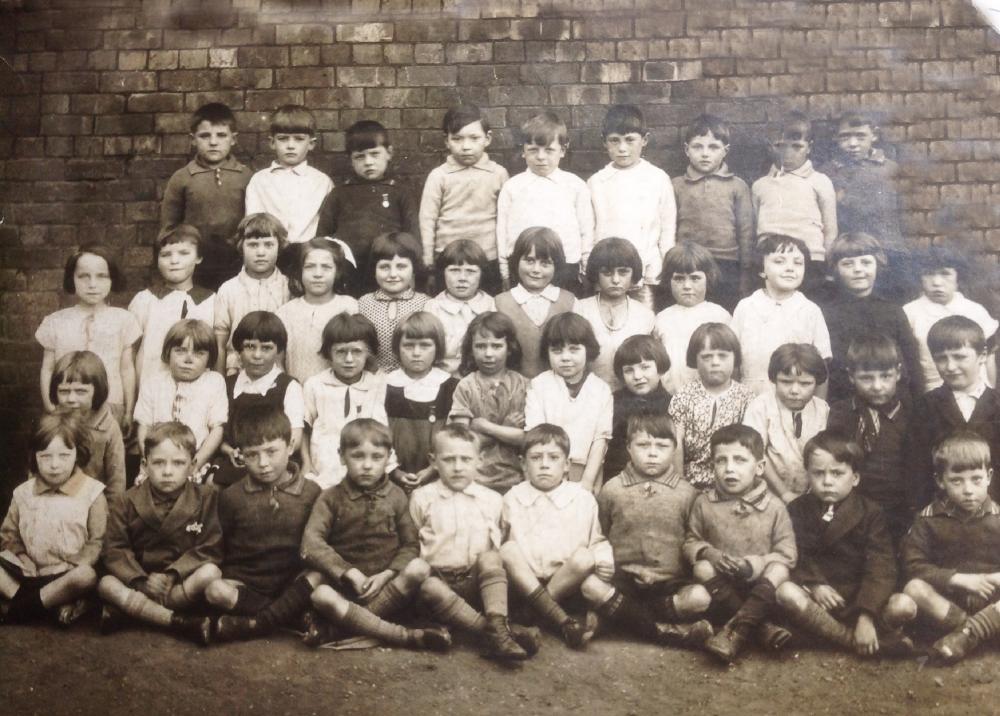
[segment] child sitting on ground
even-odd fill
[[[222,556],[222,534],[216,510],[217,490],[190,481],[196,447],[193,433],[180,422],[154,424],[146,437],[144,468],[148,480],[131,489],[111,506],[101,561],[108,573],[98,584],[98,593],[105,602],[100,619],[100,632],[108,634],[122,624],[126,617],[159,626],[202,645],[207,645],[211,637],[211,620],[207,617],[191,617],[178,613],[200,601],[208,584],[222,576],[217,565]]]

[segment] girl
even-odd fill
[[[419,311],[410,315],[396,327],[392,337],[392,350],[401,367],[387,374],[385,407],[399,467],[392,475],[408,492],[430,478],[429,456],[434,435],[447,418],[452,406],[452,396],[458,380],[436,365],[444,351],[445,340],[443,327],[438,319],[425,311]]]
[[[525,429],[529,430],[539,424],[548,423],[562,427],[570,437],[569,469],[568,478],[593,492],[599,489],[601,481],[601,469],[608,440],[611,436],[613,405],[612,392],[607,384],[591,372],[590,366],[599,354],[600,348],[589,323],[576,313],[563,313],[550,319],[543,328],[540,349],[550,369],[532,379],[527,393],[525,412]]]
[[[136,396],[136,384],[133,347],[143,334],[135,317],[125,309],[109,306],[107,300],[109,293],[125,289],[124,277],[107,248],[98,244],[85,244],[68,259],[64,269],[63,288],[66,293],[77,295],[77,305],[48,314],[34,335],[44,349],[40,378],[43,405],[50,412],[54,406],[49,395],[54,364],[57,360],[71,351],[92,350],[105,365],[109,380],[108,407],[121,426],[128,428]]]
[[[393,343],[395,331],[399,324],[411,314],[423,309],[429,300],[428,296],[417,289],[423,286],[425,268],[421,258],[422,248],[419,242],[410,234],[403,232],[392,232],[375,237],[370,256],[370,268],[374,273],[379,288],[374,292],[363,295],[358,302],[359,313],[375,325],[380,349],[377,357],[380,368],[387,373],[399,367],[398,357],[384,348]],[[438,355],[444,357],[443,349]]]
[[[353,259],[346,253],[344,243],[336,239],[317,237],[303,244],[299,252],[293,292],[301,296],[278,308],[277,314],[284,324],[289,337],[285,357],[286,372],[301,383],[328,368],[327,363],[320,351],[323,329],[332,317],[342,312],[358,313],[357,301],[352,297],[335,293],[335,289],[345,286]]]
[[[674,422],[677,445],[677,468],[692,485],[704,492],[715,484],[709,441],[713,432],[721,427],[741,422],[747,405],[754,396],[753,392],[735,380],[741,365],[741,348],[735,333],[726,325],[719,323],[705,323],[695,329],[688,347],[686,362],[689,368],[696,369],[698,378],[685,385],[671,400],[669,413]]]
[[[331,366],[307,380],[304,388],[305,420],[311,435],[302,442],[303,472],[325,489],[341,482],[346,474],[339,455],[340,434],[345,424],[357,418],[371,418],[388,426],[385,410],[386,387],[384,375],[377,372],[378,339],[375,327],[368,319],[358,314],[340,313],[332,318],[323,329],[320,352]]]
[[[13,623],[43,616],[47,610],[59,608],[58,621],[66,626],[82,613],[81,602],[73,603],[96,586],[95,566],[99,558],[107,521],[107,505],[103,485],[83,472],[82,467],[89,459],[85,427],[76,411],[60,411],[41,417],[30,443],[30,478],[14,490],[10,506],[0,531],[0,547],[3,551],[0,567],[0,594],[4,602],[1,622]]]
[[[533,227],[523,231],[518,238],[508,260],[510,277],[516,277],[517,283],[511,290],[500,294],[496,298],[496,308],[513,321],[518,342],[522,348],[523,360],[521,373],[530,379],[536,376],[544,370],[543,355],[539,350],[543,324],[551,317],[572,310],[575,300],[573,294],[552,284],[553,277],[566,266],[565,255],[558,235],[547,227]]]
[[[521,348],[517,340],[514,324],[508,316],[497,312],[486,312],[474,318],[463,340],[461,370],[465,375],[456,386],[449,420],[466,424],[479,434],[481,462],[478,482],[503,494],[522,479],[519,450],[523,437],[526,397],[529,381],[519,371],[522,360]]]
[[[185,319],[174,324],[165,337],[161,357],[168,369],[144,380],[139,394],[134,417],[138,425],[137,438],[140,450],[144,449],[145,437],[150,427],[156,423],[176,420],[188,426],[194,433],[198,447],[194,460],[193,474],[197,475],[209,462],[222,443],[224,426],[228,418],[228,400],[225,380],[222,375],[208,369],[217,360],[217,347],[211,327],[199,320]]]
[[[459,239],[448,244],[439,255],[436,264],[438,285],[442,285],[446,288],[427,303],[425,310],[437,317],[445,328],[446,348],[442,363],[443,368],[458,377],[463,340],[471,321],[486,312],[495,310],[494,299],[479,288],[484,269],[488,267],[488,259],[483,249],[470,239]]]
[[[670,249],[664,257],[659,287],[668,288],[673,303],[656,315],[653,334],[663,345],[670,360],[670,368],[662,381],[668,393],[675,394],[687,383],[697,378],[697,371],[688,367],[685,358],[692,334],[699,325],[711,322],[728,325],[731,320],[730,314],[720,305],[706,300],[706,295],[715,291],[721,276],[720,270],[711,252],[702,246],[694,243],[682,243]]]
[[[634,245],[629,241],[619,238],[606,238],[596,243],[587,262],[586,275],[589,284],[597,287],[596,296],[577,301],[573,310],[588,320],[600,347],[600,353],[592,367],[593,372],[614,390],[622,386],[612,367],[615,352],[624,340],[634,335],[651,334],[656,319],[651,309],[629,296],[629,292],[642,278],[642,261]]]
[[[126,481],[125,470],[125,452],[121,430],[106,401],[109,389],[107,372],[99,357],[91,351],[72,351],[56,361],[49,389],[49,398],[53,405],[78,412],[88,432],[89,459],[82,466],[83,472],[105,485],[105,494],[109,499],[124,493]]]

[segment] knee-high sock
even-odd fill
[[[642,638],[655,640],[659,637],[655,619],[650,611],[639,601],[628,597],[620,591],[616,590],[613,596],[606,602],[598,608],[598,613],[628,628]]]
[[[733,586],[729,578],[719,575],[707,581],[704,585],[711,597],[711,603],[710,610],[714,616],[727,619],[736,613],[741,607],[743,603]]]
[[[123,587],[128,593],[124,600],[119,604],[123,612],[134,619],[164,627],[170,627],[173,611],[155,602],[141,592]]]
[[[504,569],[480,570],[478,584],[485,614],[493,616],[508,616],[508,582],[507,575]]]
[[[997,604],[992,604],[969,618],[964,627],[979,643],[987,642],[996,638],[1000,633],[1000,611]]]
[[[760,579],[754,585],[749,595],[733,618],[734,625],[746,627],[748,629],[758,626],[767,618],[775,602],[775,588],[771,582],[765,579]]]
[[[411,631],[399,625],[386,621],[357,604],[351,603],[340,621],[344,627],[355,633],[376,638],[393,645],[408,646],[414,644],[414,638]]]
[[[256,618],[261,627],[267,629],[273,629],[289,623],[306,610],[310,604],[310,598],[313,588],[310,583],[304,576],[300,576],[290,585],[273,601],[269,605],[258,612]]]
[[[481,614],[457,594],[450,591],[446,593],[435,594],[426,600],[435,619],[445,624],[473,632],[483,632],[488,624]]]
[[[561,626],[569,620],[569,616],[556,601],[544,586],[539,586],[528,596],[529,602],[533,609],[551,623],[556,626]]]
[[[410,601],[410,595],[406,593],[400,588],[395,579],[387,583],[380,592],[373,597],[370,601],[363,605],[365,609],[377,616],[383,617],[392,615],[401,610]]]

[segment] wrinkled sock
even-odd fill
[[[300,576],[290,585],[273,601],[267,606],[259,611],[256,616],[259,626],[266,630],[271,630],[292,622],[308,608],[313,587],[304,576]]]
[[[488,624],[482,615],[457,594],[449,591],[449,593],[441,594],[433,594],[426,599],[427,604],[431,608],[432,616],[439,622],[465,630],[480,633],[486,630]]]
[[[354,633],[376,638],[390,644],[401,646],[410,646],[413,642],[413,637],[410,630],[396,624],[387,621],[372,613],[365,608],[351,602],[340,622],[345,628]]]
[[[556,601],[544,586],[538,586],[528,597],[529,602],[533,609],[553,625],[560,627],[570,619],[568,615]]]
[[[123,612],[134,619],[167,628],[171,623],[173,612],[169,609],[157,603],[141,592],[125,588],[128,592],[121,606]]]
[[[968,619],[963,629],[975,638],[979,644],[989,641],[1000,635],[1000,610],[998,610],[998,606],[994,604],[987,607],[974,615]]]
[[[502,616],[506,617],[508,613],[508,580],[505,569],[480,570],[478,582],[484,611],[487,615]]]
[[[394,580],[387,583],[371,600],[364,604],[365,609],[378,616],[382,617],[389,616],[396,613],[406,606],[410,599],[410,595],[406,594],[401,590]]]

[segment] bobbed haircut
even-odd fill
[[[438,255],[435,261],[435,272],[440,286],[444,286],[444,271],[450,266],[466,264],[478,267],[482,272],[486,269],[489,263],[486,253],[478,243],[469,239],[459,239],[449,243]]]
[[[377,368],[377,356],[379,348],[379,342],[376,328],[370,320],[359,314],[350,314],[343,312],[336,315],[329,320],[323,329],[321,347],[319,353],[324,358],[331,361],[333,348],[338,344],[356,342],[363,342],[368,348],[368,356],[366,362],[365,369],[373,373]]]
[[[169,364],[170,351],[176,347],[181,347],[186,340],[190,339],[195,351],[206,351],[208,355],[208,367],[214,366],[218,357],[218,349],[213,330],[208,324],[203,321],[195,319],[182,319],[171,326],[165,337],[161,352],[161,359],[164,364]]]
[[[827,253],[827,262],[831,269],[835,268],[841,259],[870,255],[874,257],[880,270],[887,265],[887,257],[879,241],[873,236],[864,232],[848,232],[839,235],[832,243]]]
[[[357,447],[367,442],[390,451],[393,446],[390,430],[387,426],[371,418],[357,418],[347,423],[341,431],[339,448],[341,452]]]
[[[657,372],[661,376],[669,371],[671,364],[670,359],[661,341],[649,335],[638,334],[625,339],[615,352],[613,359],[613,372],[620,381],[624,380],[623,371],[625,366],[637,364],[650,359],[656,364]]]
[[[287,104],[278,108],[271,114],[269,122],[269,131],[270,135],[281,134],[306,134],[313,137],[316,133],[316,122],[315,115],[303,105]]]
[[[967,429],[961,429],[946,436],[935,444],[932,449],[932,457],[935,476],[940,478],[947,469],[959,471],[977,469],[990,469],[992,465],[991,448],[988,441],[974,431]]]
[[[203,122],[208,122],[213,125],[226,125],[234,134],[237,130],[237,122],[234,114],[228,106],[219,102],[213,102],[202,105],[191,115],[190,128],[191,133],[195,133],[199,125]]]
[[[242,450],[252,448],[274,440],[283,440],[286,444],[290,444],[292,429],[289,419],[280,406],[261,404],[249,406],[239,412],[233,421],[233,436],[236,446]]]
[[[638,284],[643,276],[643,262],[633,243],[625,239],[616,237],[610,237],[599,240],[593,247],[587,263],[586,272],[586,278],[593,285],[597,285],[599,276],[602,271],[609,271],[619,267],[624,267],[632,270],[632,279],[633,285]]]
[[[295,270],[294,274],[289,277],[289,283],[294,295],[301,296],[305,294],[302,278],[308,254],[313,251],[325,251],[332,257],[335,267],[335,275],[333,289],[334,293],[342,293],[347,283],[347,278],[353,274],[354,267],[346,257],[343,247],[337,242],[328,237],[321,237],[317,236],[299,245],[296,253]]]
[[[457,440],[472,444],[478,447],[480,443],[478,434],[467,425],[460,423],[451,422],[444,425],[436,432],[432,439],[432,452],[437,453],[439,449],[440,441],[445,438]]]
[[[510,317],[503,313],[495,311],[489,311],[477,315],[470,323],[463,337],[461,352],[460,374],[467,375],[478,369],[473,356],[473,343],[477,334],[489,334],[496,338],[506,340],[507,354],[506,367],[511,370],[519,371],[521,367],[523,358],[522,348],[518,340],[514,324]]]
[[[109,393],[109,381],[105,365],[98,355],[90,351],[71,351],[58,359],[54,366],[48,392],[50,401],[54,405],[58,405],[58,386],[64,383],[80,383],[92,385],[94,389],[91,410],[97,411],[105,404]]]
[[[556,276],[566,266],[566,260],[562,243],[557,233],[548,227],[530,227],[521,232],[516,241],[508,258],[509,275],[512,281],[519,281],[518,267],[522,258],[530,254],[533,249],[537,258],[550,260],[554,264]]]
[[[253,340],[274,343],[280,353],[287,349],[288,334],[283,322],[275,313],[268,311],[251,311],[244,316],[237,325],[232,336],[232,344],[237,351],[241,351],[247,341]]]
[[[713,457],[717,446],[738,444],[749,450],[756,460],[762,460],[764,456],[764,445],[761,435],[753,428],[740,424],[734,424],[718,428],[710,437],[710,447]]]
[[[37,475],[39,471],[36,453],[43,451],[57,438],[61,438],[65,445],[76,450],[76,466],[80,467],[88,463],[91,455],[89,430],[79,411],[59,408],[52,412],[44,415],[39,419],[29,443],[29,467],[32,473]]]
[[[551,367],[548,362],[548,354],[550,349],[568,345],[584,345],[586,352],[586,360],[588,365],[599,356],[601,350],[591,325],[587,320],[578,314],[570,312],[566,312],[550,317],[543,326],[539,349],[540,358],[546,366]]]
[[[243,242],[248,239],[275,237],[279,244],[279,249],[283,249],[287,244],[287,231],[282,222],[272,215],[265,211],[246,215],[238,225],[236,235],[236,248],[242,253]]]
[[[776,382],[778,374],[797,372],[810,375],[816,380],[816,386],[822,385],[828,379],[828,370],[825,362],[814,345],[803,343],[787,343],[778,347],[771,355],[768,366],[768,378],[772,383]]]
[[[701,325],[693,332],[688,345],[686,356],[686,364],[688,368],[696,369],[698,353],[708,349],[728,351],[734,353],[734,377],[739,374],[742,361],[742,354],[739,339],[730,327],[721,323],[709,322]]]
[[[345,143],[345,150],[350,153],[369,150],[381,146],[388,148],[392,146],[387,129],[380,123],[373,120],[361,120],[353,124],[346,130]]]
[[[808,471],[812,459],[817,451],[823,451],[829,453],[837,462],[849,465],[854,472],[860,472],[864,462],[864,454],[857,442],[845,435],[833,430],[822,430],[812,437],[803,448],[803,462]]]
[[[520,143],[523,145],[548,146],[556,140],[564,148],[568,146],[568,132],[566,124],[554,112],[546,111],[528,118],[520,127],[519,132]]]
[[[950,247],[934,245],[917,254],[917,263],[918,273],[922,276],[940,271],[944,269],[952,269],[956,271],[959,280],[963,280],[968,276],[969,266],[967,259],[962,253]]]
[[[760,236],[754,250],[754,265],[756,272],[763,273],[765,258],[770,254],[790,252],[797,248],[802,254],[807,267],[811,259],[811,253],[807,245],[800,239],[785,235],[768,233]]]
[[[939,320],[932,325],[927,336],[927,346],[932,356],[946,350],[959,350],[965,347],[970,347],[980,354],[985,353],[987,348],[986,340],[983,330],[979,324],[965,316],[957,315],[952,315]]]
[[[161,251],[167,246],[182,243],[188,243],[193,245],[198,256],[202,257],[202,238],[200,230],[194,225],[181,223],[165,229],[158,235],[153,245],[153,264],[157,264]]]
[[[635,104],[616,104],[609,107],[605,115],[602,125],[602,137],[613,134],[625,135],[635,133],[645,136],[648,132],[641,110]]]
[[[685,145],[695,138],[701,136],[711,135],[716,139],[728,146],[731,140],[731,130],[729,124],[722,118],[716,115],[710,114],[702,114],[695,118],[685,131],[684,138]]]
[[[394,355],[398,360],[400,356],[400,346],[403,339],[431,339],[435,347],[435,365],[445,357],[446,341],[444,328],[439,318],[427,311],[416,311],[397,324],[393,332],[391,347]]]
[[[74,275],[79,261],[85,255],[97,256],[106,262],[111,282],[111,292],[118,292],[126,289],[126,281],[118,263],[107,246],[96,242],[89,242],[81,245],[67,260],[64,267],[63,284],[63,291],[68,294],[75,294],[75,282]]]
[[[698,272],[704,272],[706,279],[706,293],[711,295],[721,279],[721,273],[715,258],[708,249],[698,244],[690,242],[683,242],[671,248],[664,256],[659,280],[661,293],[670,294],[670,282],[674,274],[688,274]]]
[[[673,422],[669,416],[665,414],[658,415],[633,415],[627,420],[626,437],[626,442],[630,443],[634,437],[640,433],[645,433],[651,437],[659,439],[669,439],[677,442],[676,435]]]
[[[535,446],[553,443],[568,457],[570,449],[570,440],[568,435],[562,427],[548,423],[542,423],[526,431],[522,448],[522,455],[526,454],[528,450]]]
[[[445,135],[451,135],[459,133],[461,129],[468,125],[477,122],[481,123],[484,133],[490,132],[491,128],[488,121],[481,111],[479,107],[471,104],[464,104],[452,108],[447,111],[444,117],[442,125],[442,130]]]
[[[853,338],[850,342],[846,353],[845,362],[849,372],[862,370],[871,371],[883,371],[901,367],[901,358],[900,351],[895,341],[885,334],[866,331]]]
[[[149,455],[150,451],[159,445],[168,441],[173,443],[185,451],[193,459],[197,450],[196,438],[190,428],[185,424],[175,421],[155,423],[151,426],[146,435],[143,443],[144,455]]]
[[[427,268],[423,262],[423,253],[421,244],[412,234],[405,232],[388,232],[377,236],[372,243],[369,258],[369,275],[373,275],[378,262],[384,260],[391,260],[397,256],[410,260],[413,267],[414,279],[414,290],[421,290],[426,278]]]

